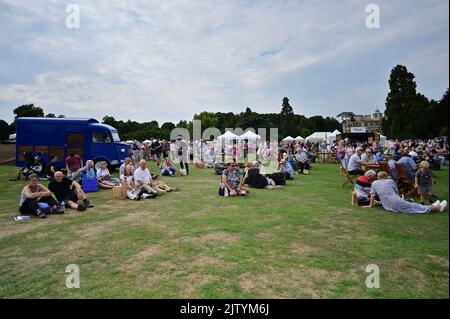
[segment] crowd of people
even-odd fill
[[[336,156],[341,163],[341,169],[347,168],[348,174],[361,176],[355,182],[353,202],[361,206],[369,208],[380,204],[386,210],[395,212],[412,213],[428,213],[434,211],[444,211],[447,205],[447,201],[434,200],[433,187],[436,183],[433,177],[433,169],[439,169],[444,165],[448,166],[448,138],[437,138],[430,140],[391,141],[386,147],[366,146],[358,146],[352,150],[352,146],[346,145],[342,142],[338,143],[336,150]],[[397,168],[400,164],[409,178],[409,184],[413,185],[413,191],[419,195],[420,203],[405,199],[404,194],[400,194],[398,187],[400,176]],[[387,162],[389,172],[380,169],[377,174],[371,167],[377,167],[383,161]]]
[[[46,218],[48,214],[63,214],[66,207],[76,210],[81,211],[94,207],[87,198],[82,186],[87,180],[96,180],[100,189],[111,189],[116,186],[121,186],[125,188],[127,197],[133,200],[139,200],[149,198],[154,198],[168,192],[175,191],[179,189],[170,187],[163,181],[155,179],[158,175],[152,175],[148,169],[146,160],[133,161],[129,156],[119,168],[119,178],[112,177],[106,161],[100,162],[100,167],[96,171],[93,160],[87,160],[85,166],[79,155],[72,153],[65,159],[66,169],[66,175],[56,167],[58,156],[52,156],[46,174],[49,181],[48,188],[41,184],[38,175],[32,174],[28,176],[28,183],[22,190],[19,203],[19,210],[21,214],[30,214],[42,218]],[[177,172],[167,158],[161,167],[161,175],[172,176]]]
[[[109,171],[107,162],[101,162],[96,171],[93,160],[87,160],[84,166],[81,157],[76,154],[71,154],[65,159],[66,169],[66,176],[56,168],[57,156],[51,157],[47,170],[47,177],[51,180],[47,188],[39,183],[39,178],[31,174],[20,196],[20,213],[31,213],[43,218],[49,213],[63,213],[66,206],[81,211],[93,206],[86,197],[81,186],[86,179],[96,179],[100,189],[110,189],[116,186],[124,186],[128,199],[137,200],[155,197],[176,189],[157,179],[158,175],[171,177],[189,175],[189,162],[200,168],[213,168],[221,174],[219,196],[245,196],[250,192],[249,188],[277,188],[300,173],[308,175],[320,152],[331,152],[340,163],[341,175],[348,174],[359,176],[355,183],[355,200],[360,206],[371,207],[381,204],[386,210],[413,213],[420,213],[444,210],[447,202],[433,201],[433,175],[432,170],[448,164],[448,139],[393,141],[381,146],[376,142],[370,143],[351,143],[345,139],[332,143],[312,143],[305,141],[295,141],[279,144],[275,142],[247,140],[227,141],[186,141],[180,134],[176,140],[170,141],[155,139],[142,143],[134,142],[130,149],[130,155],[119,168],[119,178],[113,177]],[[401,163],[417,188],[421,203],[417,204],[406,200],[399,195],[396,182],[398,178],[395,163]],[[390,170],[390,175],[383,171],[376,172],[373,168],[380,164],[382,160],[387,160]],[[149,160],[155,161],[160,173],[156,175],[151,174],[146,165]]]

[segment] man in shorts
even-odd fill
[[[94,207],[87,199],[85,194],[78,183],[71,180],[65,177],[61,171],[57,171],[54,175],[54,180],[49,183],[48,187],[50,191],[54,194],[59,203],[65,202],[67,206],[73,209],[80,211],[84,211],[88,208]],[[78,204],[81,199],[82,203]]]

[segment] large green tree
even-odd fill
[[[413,73],[408,72],[407,67],[400,65],[395,66],[390,73],[389,86],[390,90],[386,100],[386,105],[385,116],[388,118],[382,123],[384,124],[383,131],[391,138],[405,138],[407,134],[405,127],[408,121],[408,113],[411,107],[415,103],[417,95],[416,90],[416,84],[414,80],[415,77]]]
[[[7,122],[3,120],[0,120],[0,144],[1,142],[1,141],[7,139],[9,136],[9,126]]]
[[[439,128],[435,135],[443,136],[444,135],[448,135],[449,129],[449,110],[450,106],[449,95],[449,90],[448,87],[442,98],[435,106],[435,110],[433,110],[434,116],[433,121]]]
[[[289,135],[296,135],[296,133],[294,121],[294,112],[292,107],[289,102],[289,99],[286,97],[283,98],[282,108],[280,114],[280,127],[282,137],[285,137]]]
[[[15,118],[22,117],[44,117],[44,112],[42,108],[40,107],[35,107],[34,104],[28,104],[17,107],[13,111]]]

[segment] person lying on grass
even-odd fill
[[[260,173],[259,162],[255,161],[251,163],[248,163],[248,168],[247,166],[244,170],[244,177],[240,183],[240,187],[247,182],[250,188],[270,188],[270,186],[274,187],[275,186],[275,182],[271,179],[266,177]]]
[[[19,205],[19,210],[21,214],[34,214],[40,218],[44,218],[47,216],[38,204],[42,203],[47,204],[50,208],[50,213],[63,213],[59,208],[58,204],[55,199],[51,196],[51,192],[44,186],[39,183],[39,179],[37,174],[32,174],[28,176],[28,185],[24,187],[21,193]]]
[[[222,173],[222,184],[224,188],[228,192],[229,196],[245,196],[249,191],[242,186],[240,178],[240,174],[236,167],[238,165],[234,162],[227,162],[227,168]],[[220,194],[225,197],[225,192],[224,195]]]
[[[71,180],[64,176],[61,171],[57,171],[54,176],[54,180],[49,183],[48,187],[50,191],[54,194],[59,203],[65,202],[67,206],[73,209],[80,211],[84,211],[88,208],[94,207],[89,201],[81,188],[80,184]],[[78,205],[78,201],[82,201],[82,203]]]
[[[370,204],[364,207],[370,208],[374,206],[376,196],[378,195],[384,209],[388,211],[406,213],[416,213],[421,214],[433,212],[443,212],[447,205],[447,201],[445,200],[441,202],[437,201],[430,205],[423,205],[407,201],[398,194],[397,186],[393,179],[388,179],[388,174],[381,170],[377,175],[378,179],[372,183]]]

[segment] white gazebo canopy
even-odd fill
[[[261,138],[261,136],[251,131],[247,131],[238,138],[243,139],[256,140]]]
[[[229,131],[226,131],[224,134],[217,137],[218,140],[232,140],[239,139],[239,136]]]
[[[293,137],[289,136],[288,136],[283,139],[281,140],[284,142],[292,141],[295,139]]]
[[[303,137],[299,136],[298,135],[295,139],[295,141],[301,141],[305,140]]]
[[[332,134],[331,132],[316,132],[306,138],[307,141],[314,142],[326,142],[327,140]]]
[[[337,130],[335,130],[330,134],[336,136],[342,133],[336,129]]]

